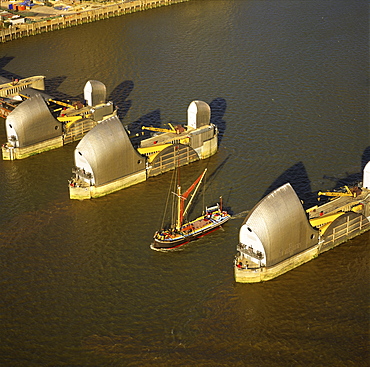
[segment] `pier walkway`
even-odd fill
[[[23,79],[10,81],[2,84],[0,84],[0,97],[6,97],[18,95],[21,91],[27,88],[32,88],[41,90],[45,89],[44,81],[46,76],[34,76]]]

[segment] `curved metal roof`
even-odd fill
[[[317,242],[318,232],[310,225],[302,205],[297,195],[291,185],[287,183],[274,191],[262,199],[251,211],[245,219],[242,226],[246,226],[255,233],[263,245],[266,256],[266,266],[274,265],[316,244]]]
[[[210,124],[210,120],[211,112],[210,107],[206,102],[198,100],[196,100],[191,102],[188,108],[187,115],[188,121],[188,125],[196,129],[197,128]]]
[[[87,102],[88,105],[93,106],[103,103],[106,101],[106,87],[102,82],[95,80],[90,80],[85,84],[84,91],[84,97]]]
[[[19,147],[24,147],[50,139],[57,137],[62,135],[62,124],[53,117],[44,99],[40,94],[37,94],[32,97],[24,101],[15,108],[8,116],[6,120],[7,134],[9,139],[10,130],[9,127],[15,130],[17,134]]]
[[[88,162],[93,172],[95,183],[98,186],[128,175],[133,174],[140,171],[145,170],[146,158],[140,155],[133,146],[126,131],[117,116],[113,116],[101,122],[97,125],[84,136],[75,149],[75,163],[78,167],[78,162],[76,158],[79,154]]]
[[[369,161],[364,168],[363,173],[363,187],[367,189],[370,189],[370,161]]]

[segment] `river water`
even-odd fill
[[[369,159],[370,135],[369,122],[368,23],[369,7],[367,1],[310,0],[306,1],[196,0],[190,2],[120,17],[18,40],[0,45],[1,75],[7,77],[46,76],[48,92],[59,97],[78,97],[88,79],[95,79],[105,83],[109,96],[117,103],[123,124],[138,121],[185,123],[188,104],[195,99],[204,100],[212,106],[212,121],[222,127],[219,152],[206,161],[194,163],[182,169],[183,183],[189,183],[207,166],[209,170],[206,197],[209,205],[222,196],[235,215],[223,228],[175,252],[160,253],[149,249],[151,238],[160,225],[171,172],[102,198],[82,202],[69,200],[68,186],[76,143],[20,161],[0,161],[0,337],[0,361],[2,366],[306,366],[367,366],[369,362],[369,232],[270,282],[251,285],[234,283],[233,264],[240,226],[248,211],[271,189],[288,180],[304,193],[331,188],[341,183],[361,179],[362,164]],[[1,120],[0,140],[5,142],[5,128]],[[195,215],[201,210],[201,203],[196,203]]]

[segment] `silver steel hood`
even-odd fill
[[[117,116],[113,116],[101,122],[97,125],[84,136],[75,149],[75,165],[80,168],[87,167],[92,170],[91,174],[93,175],[95,184],[98,186],[128,175],[136,173],[145,169],[146,158],[140,155],[133,146],[125,129]]]
[[[24,147],[63,135],[62,125],[58,120],[53,117],[44,99],[40,94],[37,94],[32,97],[24,101],[15,108],[8,116],[5,123],[6,127],[8,141],[15,142],[17,147]]]
[[[262,199],[251,211],[245,219],[240,230],[239,238],[241,243],[248,247],[251,244],[256,243],[264,248],[253,249],[260,251],[264,254],[265,258],[264,262],[266,266],[274,265],[316,244],[318,240],[318,231],[311,226],[307,218],[306,213],[297,195],[291,185],[287,183],[274,191]]]

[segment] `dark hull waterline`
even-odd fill
[[[159,239],[157,235],[154,236],[154,240],[150,247],[154,250],[159,250],[163,251],[175,249],[190,242],[198,239],[218,229],[225,223],[230,219],[230,214],[225,213],[223,217],[218,221],[212,224],[190,233],[184,233],[180,234],[173,238]],[[205,219],[202,217],[191,223],[199,222]],[[186,224],[181,228],[186,228],[190,224]]]

